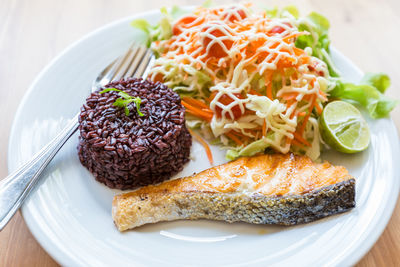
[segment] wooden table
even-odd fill
[[[6,161],[8,140],[11,124],[19,103],[32,81],[50,60],[72,43],[93,30],[119,18],[152,9],[156,9],[166,4],[161,0],[125,0],[109,1],[87,0],[34,0],[0,0],[0,113],[3,117],[0,132],[0,177],[5,177],[7,173]],[[327,16],[331,23],[331,39],[334,45],[364,71],[381,72],[388,73],[392,78],[392,85],[387,94],[400,100],[400,69],[399,65],[400,55],[399,43],[400,9],[400,1],[396,0],[303,0],[296,2],[303,14],[314,10]],[[40,246],[29,232],[20,214],[17,214],[6,228],[0,234],[0,266],[56,266],[57,264]],[[400,205],[398,204],[386,230],[368,254],[356,266],[400,266]],[[283,6],[291,1],[275,1],[263,0],[254,2],[266,6]],[[186,5],[198,4],[197,1],[171,0],[167,4]],[[400,108],[396,108],[392,114],[398,129],[400,128]],[[232,1],[218,1],[218,3],[228,3]]]

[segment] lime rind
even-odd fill
[[[335,101],[328,104],[324,109],[319,121],[321,131],[321,135],[324,141],[333,148],[338,151],[346,153],[355,153],[367,149],[370,141],[370,135],[368,125],[357,108],[347,102],[339,101]]]

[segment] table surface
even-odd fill
[[[166,1],[158,0],[121,0],[109,1],[87,0],[34,0],[0,0],[0,79],[1,83],[0,112],[3,116],[0,129],[0,177],[7,176],[7,148],[10,128],[19,103],[34,78],[52,59],[69,45],[91,31],[119,18],[164,6]],[[400,100],[400,69],[397,62],[400,58],[400,48],[398,50],[400,18],[400,1],[396,0],[303,0],[295,2],[303,14],[314,10],[327,16],[331,23],[330,35],[333,45],[342,52],[364,71],[388,73],[392,78],[392,85],[386,94]],[[0,234],[0,266],[57,266],[56,262],[43,250],[28,230],[19,212]],[[400,206],[398,202],[393,215],[387,227],[377,242],[365,257],[356,266],[400,266]],[[294,1],[272,0],[252,1],[263,6],[284,6]],[[169,5],[196,5],[200,1],[168,0]],[[398,129],[400,129],[400,108],[397,108],[391,113]],[[236,2],[237,1],[213,1],[218,4]]]

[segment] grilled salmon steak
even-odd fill
[[[305,156],[274,154],[240,158],[231,162],[205,170],[192,176],[164,182],[160,184],[143,187],[135,191],[115,196],[112,205],[112,215],[117,228],[122,231],[140,226],[145,224],[182,219],[209,219],[230,222],[240,221],[257,224],[271,224],[292,225],[310,222],[331,215],[349,210],[355,206],[355,180],[343,166],[334,166],[327,162],[321,163],[315,163]]]

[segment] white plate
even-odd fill
[[[355,263],[370,249],[385,227],[392,213],[399,190],[399,171],[395,166],[399,161],[399,148],[396,130],[390,119],[370,121],[372,136],[370,148],[363,153],[352,155],[325,152],[324,157],[333,163],[345,165],[357,179],[357,205],[354,210],[309,224],[292,227],[260,226],[241,223],[230,224],[210,221],[181,221],[149,225],[124,233],[117,232],[111,217],[111,199],[118,191],[110,189],[96,182],[87,170],[80,165],[76,152],[77,134],[71,138],[46,171],[40,185],[27,200],[22,208],[22,213],[30,230],[47,252],[61,264],[67,266],[106,266],[145,265],[159,266],[194,265],[287,265],[305,266],[338,265],[350,265]],[[142,38],[141,34],[128,25],[133,18],[144,18],[154,22],[159,19],[159,12],[154,11],[115,22],[98,30],[74,44],[51,63],[37,78],[25,96],[18,110],[11,133],[8,158],[10,172],[18,167],[54,136],[79,108],[88,94],[91,82],[106,65],[123,52],[133,40]],[[333,50],[334,61],[347,79],[356,83],[363,73],[337,51]],[[198,158],[186,166],[181,175],[186,175],[206,168],[209,164],[201,147],[195,142],[191,152]],[[223,151],[213,149],[218,164],[223,162]]]

